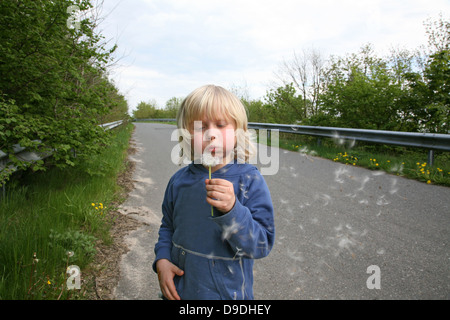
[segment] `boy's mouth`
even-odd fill
[[[217,157],[215,156],[220,156],[220,150],[222,150],[218,147],[216,146],[208,146],[205,150],[205,152],[209,153],[210,154],[212,155],[210,156]]]

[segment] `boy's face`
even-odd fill
[[[222,167],[232,160],[232,152],[236,144],[235,127],[235,121],[224,116],[219,115],[214,119],[210,119],[205,116],[201,120],[195,121],[191,124],[190,131],[193,137],[191,144],[194,148],[195,158],[199,158],[199,156],[206,153],[211,155],[221,162],[218,167]]]

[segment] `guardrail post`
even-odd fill
[[[428,152],[428,158],[427,162],[430,167],[432,167],[434,164],[434,150],[432,149],[431,148]]]
[[[271,141],[271,131],[269,128],[267,131],[267,142]]]

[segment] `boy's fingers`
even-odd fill
[[[157,267],[158,275],[158,280],[159,280],[162,293],[167,299],[172,300],[181,300],[178,294],[174,283],[174,279],[175,275],[182,276],[184,273],[184,271],[176,266],[176,265],[165,259],[162,259],[158,261]]]
[[[219,193],[223,194],[228,193],[229,188],[224,187],[220,186],[207,186],[206,188],[207,194],[215,193]]]
[[[163,289],[163,293],[166,298],[170,300],[180,300],[180,298],[176,290],[176,288],[173,279],[167,279],[169,280],[165,282],[162,289]]]
[[[173,283],[173,282],[170,284],[169,284],[165,291],[166,292],[165,296],[170,300],[181,300],[177,292]]]
[[[175,271],[176,275],[181,276],[184,274],[184,271],[177,267]]]
[[[205,182],[208,185],[221,185],[226,186],[231,184],[228,180],[215,178],[216,179],[206,179]]]

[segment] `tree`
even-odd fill
[[[177,113],[181,105],[183,99],[181,98],[173,97],[167,101],[166,104],[164,111],[164,117],[167,118],[176,118]]]
[[[410,115],[410,121],[414,121],[417,125],[417,130],[438,133],[450,133],[450,50],[444,50],[434,54],[430,57],[424,72],[423,79],[419,73],[409,73],[406,76],[409,81],[409,90],[405,93],[404,100],[408,103],[404,112]]]
[[[150,100],[152,101],[146,102],[141,101],[138,105],[137,109],[133,111],[133,117],[137,119],[147,119],[158,118],[158,113],[157,104],[155,100]]]
[[[361,52],[342,58],[334,59],[327,73],[326,89],[320,98],[322,110],[320,117],[321,121],[326,121],[321,125],[328,125],[357,128],[392,130],[398,129],[397,99],[400,93],[400,85],[396,84],[385,62],[374,55],[372,46],[368,45],[361,48]]]
[[[428,35],[428,50],[429,54],[425,61],[422,69],[417,71],[413,70],[404,74],[407,84],[402,96],[402,113],[407,121],[409,127],[412,127],[414,131],[423,131],[437,133],[449,133],[450,127],[449,123],[450,121],[450,63],[449,59],[450,41],[450,21],[444,19],[441,13],[438,19],[428,19],[425,23],[426,31]]]
[[[268,91],[266,97],[266,103],[264,106],[265,110],[268,114],[268,118],[270,122],[283,123],[291,123],[300,122],[305,119],[307,113],[304,107],[303,100],[301,96],[296,95],[296,90],[292,84],[287,84],[289,85]]]
[[[243,103],[247,110],[248,116],[248,121],[250,122],[271,123],[275,122],[274,120],[268,111],[269,107],[259,100],[242,100]]]
[[[0,149],[12,155],[13,145],[19,143],[23,146],[36,150],[54,152],[49,162],[61,167],[70,166],[92,158],[92,154],[99,153],[108,142],[108,136],[98,125],[103,118],[114,110],[125,110],[126,102],[107,77],[107,66],[112,61],[116,45],[108,48],[103,36],[95,31],[98,21],[96,15],[88,15],[73,27],[68,22],[72,16],[71,7],[82,13],[86,13],[95,7],[90,0],[23,0],[19,1],[0,1],[0,75],[0,130],[10,134],[0,135]],[[13,163],[22,167],[27,165],[12,156]],[[36,162],[33,169],[46,169],[42,162]]]
[[[438,18],[433,20],[432,18],[427,19],[424,24],[426,28],[426,32],[428,35],[428,39],[429,49],[431,54],[444,51],[445,50],[450,50],[450,20],[445,20],[442,13],[440,13]]]
[[[318,99],[321,92],[322,84],[322,75],[325,65],[325,61],[321,54],[317,49],[312,48],[308,50],[302,50],[301,54],[294,53],[292,59],[288,61],[284,60],[276,74],[277,77],[285,87],[292,85],[295,89],[300,94],[303,99],[303,104],[302,109],[304,113],[301,117],[305,118],[317,114],[318,110]]]

